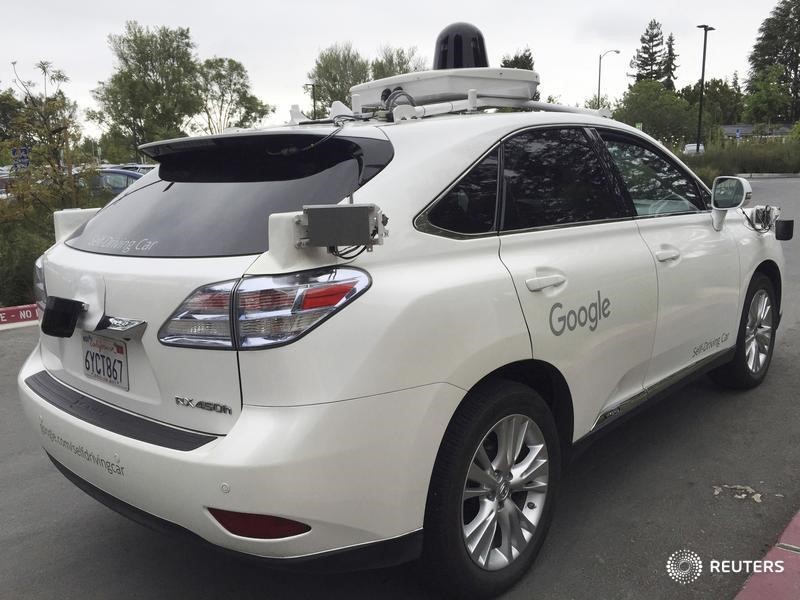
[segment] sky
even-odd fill
[[[291,104],[311,105],[302,88],[320,50],[336,42],[350,41],[365,57],[374,57],[382,45],[416,47],[419,54],[432,61],[434,43],[439,32],[451,22],[466,21],[478,26],[484,34],[491,66],[499,66],[502,56],[530,46],[541,81],[540,88],[543,99],[553,94],[566,104],[581,104],[596,93],[599,53],[618,48],[620,55],[610,54],[603,59],[602,92],[613,99],[621,98],[631,80],[629,63],[650,18],[661,21],[665,39],[670,32],[675,34],[678,57],[677,87],[692,84],[700,78],[703,32],[695,26],[708,23],[717,29],[709,33],[706,77],[730,78],[736,70],[744,80],[748,69],[747,58],[762,23],[778,0],[671,0],[605,0],[601,3],[563,0],[559,2],[462,0],[458,2],[373,2],[342,0],[331,2],[307,0],[278,1],[227,0],[223,3],[138,0],[129,4],[116,2],[98,8],[97,2],[42,0],[30,3],[9,1],[4,5],[0,38],[0,88],[10,87],[14,77],[10,63],[15,60],[21,78],[34,79],[34,63],[47,59],[71,78],[62,89],[84,109],[96,107],[90,91],[114,72],[114,58],[108,46],[108,35],[122,32],[127,19],[149,26],[189,27],[200,59],[220,56],[238,59],[249,70],[254,94],[278,109],[270,121],[277,123],[287,121]],[[97,135],[96,125],[86,123],[86,134]]]

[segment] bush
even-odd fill
[[[693,169],[697,176],[701,178],[707,186],[712,187],[714,179],[722,174],[720,170],[714,167],[708,166],[700,166]]]
[[[791,140],[784,143],[776,141],[767,142],[749,141],[724,146],[716,146],[708,148],[705,154],[685,156],[684,160],[701,178],[709,184],[715,176],[757,173],[800,173],[800,141]]]

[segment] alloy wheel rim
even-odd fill
[[[773,333],[773,314],[772,305],[769,295],[765,290],[761,289],[754,296],[749,307],[745,332],[745,359],[748,370],[755,375],[762,371],[767,362],[772,341]]]
[[[466,549],[472,560],[481,568],[492,571],[501,569],[513,563],[530,543],[543,513],[548,490],[549,459],[543,432],[532,419],[524,415],[514,414],[501,419],[489,431],[478,446],[470,463],[462,496],[462,531]]]

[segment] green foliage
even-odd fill
[[[512,68],[519,69],[534,70],[534,61],[530,47],[526,46],[522,51],[518,50],[514,55],[503,55],[501,62],[501,68]],[[531,99],[538,101],[540,98],[540,93],[538,88]]]
[[[117,68],[113,75],[92,92],[102,110],[88,112],[89,117],[103,125],[116,128],[120,136],[130,139],[133,152],[139,144],[149,141],[184,136],[184,124],[188,118],[200,112],[202,105],[198,75],[199,66],[194,54],[194,46],[188,28],[171,29],[167,27],[145,28],[134,21],[126,22],[124,34],[109,36],[109,45],[117,60]]]
[[[799,121],[794,124],[790,134],[790,139],[794,140],[795,141],[800,141],[800,121]]]
[[[14,227],[0,221],[0,306],[16,306],[33,302],[32,278],[33,265],[36,259],[52,244],[53,240],[40,236],[22,227]]]
[[[727,80],[717,79],[711,79],[705,82],[704,91],[704,114],[703,118],[704,130],[704,138],[708,140],[713,139],[714,130],[720,125],[727,125],[741,122],[744,103],[744,97],[738,85],[729,84]],[[696,118],[699,102],[699,82],[691,86],[686,86],[679,91],[678,95],[689,103]]]
[[[417,55],[417,50],[415,46],[407,49],[399,48],[395,48],[387,45],[380,48],[377,58],[371,62],[371,71],[373,79],[380,79],[396,75],[417,71],[427,70],[427,65],[425,59]]]
[[[199,124],[194,124],[195,129],[211,134],[220,133],[230,127],[249,127],[260,121],[275,109],[262,102],[251,93],[249,76],[243,64],[230,58],[214,57],[203,62],[199,68],[200,92],[203,104]]]
[[[353,48],[350,42],[335,44],[321,51],[316,60],[313,68],[308,74],[309,81],[316,83],[316,100],[318,104],[326,109],[336,100],[349,104],[349,91],[352,86],[368,81],[370,77],[370,62]]]
[[[586,99],[584,102],[584,107],[589,109],[612,108],[611,102],[606,94],[602,95],[599,102],[596,93],[590,98]]]
[[[99,148],[101,161],[118,164],[133,162],[137,162],[140,158],[136,149],[137,145],[135,141],[130,135],[126,135],[119,127],[113,125],[101,134],[99,141]]]
[[[755,123],[782,121],[788,119],[792,112],[791,107],[792,101],[781,81],[782,66],[772,65],[759,73],[757,77],[752,78],[748,83],[749,93],[745,99],[743,115],[745,120]]]
[[[30,148],[30,166],[16,169],[9,183],[9,196],[0,202],[0,305],[18,304],[31,301],[31,277],[33,260],[53,242],[52,211],[90,206],[93,202],[85,180],[92,175],[87,169],[76,176],[74,167],[88,159],[80,149],[80,133],[76,117],[77,107],[59,87],[69,79],[48,62],[42,61],[36,65],[42,85],[40,94],[34,82],[21,78],[14,67],[16,82],[23,98],[11,116],[5,140],[0,141],[0,149],[6,152],[13,146],[25,146]]]
[[[661,68],[662,82],[667,89],[671,91],[675,90],[676,71],[678,66],[677,61],[678,56],[675,50],[675,40],[674,36],[671,32],[667,38],[666,47],[661,64]]]
[[[500,66],[504,68],[509,68],[533,70],[534,68],[534,61],[531,49],[526,46],[524,50],[518,51],[512,55],[503,55]]]
[[[632,125],[643,123],[643,130],[667,145],[678,145],[691,134],[692,118],[692,112],[687,101],[666,89],[660,81],[642,80],[630,87],[617,107],[613,114],[615,119]]]
[[[721,175],[734,175],[740,173],[795,173],[800,172],[800,142],[788,142],[784,143],[776,142],[743,141],[737,144],[732,142],[723,146],[715,146],[707,147],[705,154],[684,156],[684,161],[700,176],[708,183],[715,177]]]
[[[767,78],[780,88],[781,94],[787,98],[787,104],[781,107],[782,112],[770,114],[768,120],[776,121],[781,120],[794,121],[800,118],[800,0],[780,0],[767,19],[762,22],[757,40],[749,57],[751,69],[748,90],[752,92],[756,91],[757,83]],[[769,75],[764,75],[768,71],[773,71],[774,67],[778,69]]]
[[[704,165],[691,168],[699,178],[710,188],[713,186],[713,181],[718,177],[722,175],[722,171],[717,167],[709,165]],[[684,159],[687,162],[691,162]]]
[[[0,92],[0,141],[6,141],[13,135],[12,130],[12,121],[19,113],[23,105],[21,101],[16,98],[13,89],[8,89]],[[0,164],[7,164],[1,161]]]
[[[640,38],[641,47],[636,52],[630,63],[630,67],[636,71],[632,76],[638,82],[646,80],[659,80],[663,79],[664,47],[663,35],[660,23],[653,18],[648,24],[646,29]]]

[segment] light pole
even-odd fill
[[[704,36],[703,53],[700,86],[699,111],[698,120],[698,126],[696,144],[696,153],[700,153],[700,146],[702,131],[703,101],[704,101],[704,83],[707,42],[707,35],[709,31],[715,31],[714,27],[704,24],[696,26],[704,30]]]
[[[621,52],[618,50],[609,50],[599,55],[598,72],[598,83],[597,94],[596,107],[599,111],[600,108],[601,90],[601,80],[602,64],[602,60],[606,55],[610,53],[614,53],[618,54]]]
[[[302,86],[306,88],[310,87],[312,94],[312,120],[316,120],[316,89],[317,83],[309,83]]]

